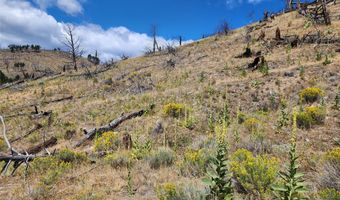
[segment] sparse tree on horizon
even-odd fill
[[[157,37],[157,26],[155,25],[151,25],[151,34],[153,38],[153,53],[155,53],[158,48],[159,50],[159,48],[156,37]]]
[[[75,71],[79,70],[78,69],[77,63],[77,59],[82,56],[83,52],[80,47],[80,39],[75,34],[75,28],[72,24],[68,24],[64,26],[65,35],[64,33],[65,39],[63,42],[69,52],[70,52],[73,66]]]

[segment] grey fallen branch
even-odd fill
[[[120,125],[122,123],[127,120],[137,117],[142,116],[145,112],[145,110],[138,110],[140,111],[133,112],[126,115],[121,116],[118,118],[112,121],[108,124],[100,127],[99,128],[95,128],[88,130],[85,129],[83,130],[85,135],[82,139],[75,144],[74,147],[78,147],[88,140],[92,140],[95,136],[96,134],[100,135],[105,132],[110,131],[114,129]]]
[[[33,160],[33,159],[37,157],[41,157],[43,156],[32,154],[41,151],[42,148],[45,148],[46,152],[50,155],[47,149],[46,148],[45,141],[41,148],[39,145],[39,148],[34,148],[28,151],[32,152],[34,153],[28,153],[27,151],[23,152],[20,152],[16,150],[12,147],[10,142],[7,137],[6,132],[6,128],[3,117],[1,115],[0,117],[0,121],[2,122],[3,130],[3,136],[7,146],[10,153],[9,155],[0,155],[0,162],[4,160],[5,164],[1,170],[0,173],[1,174],[5,175],[6,174],[8,169],[12,163],[13,161],[13,169],[11,174],[13,175],[17,169],[22,165],[20,164],[25,164],[26,166],[26,172],[29,165],[29,162]]]

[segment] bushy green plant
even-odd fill
[[[312,127],[311,126],[313,122],[313,121],[312,117],[305,112],[299,112],[298,114],[297,112],[296,118],[297,122],[297,126],[300,128],[308,129]]]
[[[250,151],[243,149],[239,149],[231,155],[231,160],[230,164],[231,170],[236,178],[237,178],[243,187],[250,193],[262,199],[269,195],[270,187],[276,181],[278,168],[278,159],[272,157],[264,156],[260,156],[254,157]]]
[[[50,157],[37,158],[33,160],[30,164],[31,166],[29,169],[29,173],[35,175],[42,175],[39,180],[38,184],[34,189],[33,187],[32,196],[36,199],[49,199],[50,192],[52,191],[54,187],[53,187],[59,179],[65,172],[71,168],[71,163],[67,163],[63,161],[62,161],[56,157],[48,156]]]
[[[160,147],[156,151],[155,150],[149,158],[149,166],[153,169],[157,169],[161,167],[166,167],[170,166],[174,163],[175,159],[175,155],[174,151],[169,148],[164,147]]]
[[[326,113],[324,107],[316,106],[310,106],[303,109],[305,110],[296,114],[297,125],[299,128],[303,128],[307,129],[311,128],[312,125],[323,124],[326,116]]]
[[[182,190],[181,190],[173,183],[167,182],[169,183],[165,183],[157,187],[157,195],[159,200],[185,200],[185,195]]]
[[[323,65],[328,65],[332,63],[331,59],[330,61],[327,54],[325,57],[324,63],[323,61]]]
[[[326,113],[324,108],[319,106],[310,106],[305,108],[305,112],[312,118],[312,124],[323,124],[325,119]]]
[[[326,161],[333,162],[340,165],[340,147],[336,147],[326,153],[325,157]]]
[[[337,93],[334,100],[335,101],[334,104],[333,108],[338,109],[340,109],[340,94],[338,93]]]
[[[308,87],[310,88],[306,88],[301,91],[300,92],[300,101],[308,103],[312,103],[317,101],[322,97],[324,96],[324,91],[319,88],[313,87]]]
[[[340,198],[340,191],[337,190],[333,188],[331,189],[327,188],[322,190],[318,192],[319,196],[323,199],[321,200],[339,200]]]
[[[163,113],[167,116],[177,118],[181,117],[185,115],[185,106],[184,104],[176,103],[170,103],[165,105],[164,105],[163,109]]]
[[[183,160],[179,161],[177,165],[181,173],[181,174],[186,175],[197,177],[202,175],[206,172],[206,168],[212,157],[210,152],[206,149],[195,150],[189,149],[185,151]]]
[[[75,152],[69,149],[63,149],[59,151],[56,156],[60,161],[71,163],[76,162],[80,163],[78,162],[86,161],[87,159],[86,155],[83,153],[81,153]]]
[[[104,157],[104,163],[107,164],[116,169],[119,168],[126,167],[128,166],[130,161],[129,157],[130,156],[125,153],[111,153],[113,154],[109,154]]]
[[[162,184],[158,186],[156,190],[158,199],[161,200],[206,200],[205,190],[200,190],[196,185],[188,184],[176,184],[171,182],[167,182]]]
[[[113,151],[118,149],[120,145],[120,141],[118,137],[118,133],[110,131],[108,132],[103,133],[101,137],[97,138],[95,142],[95,150],[98,151],[108,151],[113,150]]]
[[[269,67],[267,61],[263,59],[263,61],[260,66],[259,69],[260,72],[265,76],[269,74]]]

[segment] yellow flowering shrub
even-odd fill
[[[97,138],[95,142],[95,150],[98,151],[105,151],[116,150],[119,148],[120,142],[118,135],[118,134],[119,133],[110,131],[108,132],[103,133],[101,137]]]
[[[318,193],[322,200],[339,200],[340,198],[340,191],[337,190],[333,188],[332,189],[328,188],[327,189],[323,189]]]
[[[173,183],[171,183],[167,182],[169,183],[165,183],[157,187],[157,195],[159,200],[175,200],[182,199],[181,197],[183,196],[183,192],[178,190],[177,186]]]
[[[325,119],[326,115],[325,109],[319,106],[308,106],[310,107],[306,107],[304,111],[297,113],[296,116],[297,126],[300,128],[307,128],[305,129],[311,128],[312,125],[321,124],[323,124]]]
[[[261,123],[259,120],[253,117],[246,119],[244,123],[245,128],[251,133],[253,133],[257,132],[260,127]]]
[[[185,115],[185,106],[184,104],[176,103],[171,103],[164,105],[163,109],[163,113],[167,116],[177,118]]]
[[[195,150],[189,149],[184,153],[184,157],[183,160],[179,161],[177,165],[183,175],[198,176],[204,175],[206,167],[208,163],[212,156],[211,157],[211,152],[205,149]]]
[[[325,157],[327,161],[336,162],[334,163],[340,164],[340,147],[335,147],[337,148],[334,148],[330,151],[326,153]]]
[[[324,92],[320,88],[312,87],[308,87],[310,88],[306,88],[301,91],[300,92],[300,101],[308,103],[312,103],[318,100],[322,97],[324,96]]]
[[[319,106],[310,106],[305,108],[305,112],[312,118],[313,122],[313,124],[320,124],[324,123],[325,118],[326,114],[325,109]]]
[[[260,156],[254,157],[252,153],[245,149],[240,149],[231,155],[230,169],[240,182],[245,189],[249,192],[253,194],[259,194],[264,197],[270,190],[270,186],[276,181],[278,169],[278,159],[273,157],[264,156]]]

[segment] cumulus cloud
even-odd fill
[[[80,2],[81,1],[75,0],[34,0],[34,1],[42,10],[46,10],[49,7],[55,6],[67,13],[71,15],[75,15],[79,14],[83,12],[83,8]]]
[[[48,48],[49,49],[63,46],[62,42],[64,37],[64,32],[63,27],[66,25],[62,22],[58,22],[55,18],[44,11],[33,6],[29,2],[21,0],[0,0],[0,24],[1,28],[0,37],[0,47],[4,48],[11,44],[39,44],[44,48]],[[81,42],[81,46],[85,51],[87,53],[93,53],[97,50],[101,59],[105,60],[113,58],[118,59],[121,55],[136,56],[142,55],[146,48],[151,48],[153,40],[147,34],[134,32],[124,27],[113,27],[108,29],[104,29],[100,26],[95,24],[87,24],[83,25],[75,25],[75,33],[79,38]],[[162,45],[174,42],[160,37],[158,38],[158,43]]]

